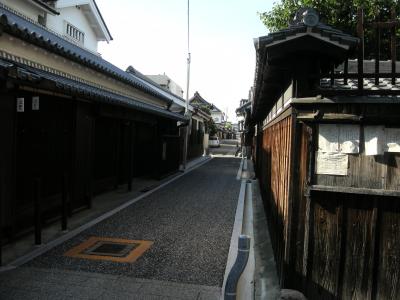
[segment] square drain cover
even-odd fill
[[[135,262],[144,252],[150,248],[153,242],[149,241],[135,240],[129,240],[112,238],[92,237],[86,241],[71,249],[63,255],[67,256],[99,260],[107,260],[117,262]]]
[[[83,253],[91,255],[100,255],[107,256],[120,257],[124,257],[128,255],[133,249],[139,246],[139,244],[135,243],[128,243],[130,244],[103,241],[99,241],[93,246],[83,251]]]

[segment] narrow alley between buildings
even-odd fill
[[[225,158],[219,155],[157,190],[106,219],[83,231],[43,254],[14,269],[0,273],[0,299],[61,299],[65,298],[94,299],[188,299],[219,299],[224,278],[241,181],[236,178],[241,161],[233,156],[237,146],[226,144]],[[105,254],[114,251],[115,255]]]

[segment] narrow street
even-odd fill
[[[235,156],[236,151],[238,150],[238,140],[232,139],[231,140],[225,139],[221,139],[220,142],[220,147],[210,148],[210,154],[214,155],[215,156]]]
[[[240,159],[229,157],[215,157],[210,161],[112,216],[88,229],[22,266],[12,270],[0,273],[0,299],[6,299],[145,299],[218,299],[223,281],[240,186],[236,176],[240,163]],[[83,243],[90,238],[128,240],[137,242],[146,241],[150,247],[138,254],[134,262],[120,262],[108,260],[66,256],[71,250]],[[233,156],[237,146],[224,146],[226,155]]]

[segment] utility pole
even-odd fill
[[[186,126],[185,133],[184,148],[183,155],[183,169],[186,170],[187,161],[188,149],[189,130],[189,126],[191,126],[190,116],[189,109],[189,91],[190,73],[191,53],[190,54],[189,24],[190,24],[189,19],[190,14],[189,13],[189,1],[191,0],[188,0],[187,3],[187,48],[188,52],[187,63],[187,75],[186,94],[186,98],[185,115],[190,118],[189,119],[188,125]]]

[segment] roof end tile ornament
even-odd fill
[[[313,27],[317,26],[320,22],[319,21],[319,15],[317,11],[313,8],[305,7],[299,9],[296,13],[292,22],[290,23],[290,27],[298,25],[303,25],[303,24],[309,27]]]

